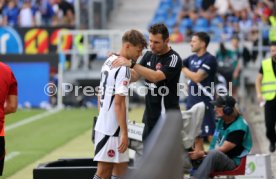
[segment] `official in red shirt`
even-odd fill
[[[4,135],[5,137],[4,124],[5,115],[8,114],[16,112],[17,108],[18,99],[17,94],[18,89],[17,88],[17,82],[12,71],[11,70],[7,65],[1,62],[0,63],[0,176],[2,176],[3,168],[4,168],[5,150],[5,142]]]

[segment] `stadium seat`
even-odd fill
[[[176,18],[172,17],[167,19],[166,18],[165,24],[166,24],[168,28],[172,28],[176,23]]]
[[[202,1],[204,0],[195,0],[195,5],[196,9],[199,9],[197,10],[201,9]]]
[[[212,19],[210,23],[211,26],[217,27],[221,25],[223,25],[223,19],[220,17],[216,17]]]
[[[240,165],[235,168],[235,169],[228,171],[216,172],[212,172],[214,173],[210,174],[210,177],[221,176],[232,176],[243,175],[245,174],[246,164],[246,156],[242,157],[241,160]]]
[[[162,23],[164,23],[166,18],[163,16],[157,16],[152,19],[151,24]]]
[[[204,27],[194,26],[192,30],[195,32],[204,32],[209,33],[210,28],[208,27]]]
[[[211,41],[216,42],[220,42],[221,40],[222,29],[219,28],[215,26],[211,26],[209,29],[209,33],[211,34]]]
[[[191,19],[189,18],[185,18],[181,20],[183,21],[180,22],[180,27],[183,28],[191,28],[193,25],[193,23]]]
[[[205,28],[209,26],[208,20],[204,18],[198,18],[195,22],[195,26],[200,27],[205,27]]]

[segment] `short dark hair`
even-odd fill
[[[135,46],[141,46],[143,48],[147,48],[147,42],[143,34],[137,30],[133,29],[130,30],[124,33],[123,37],[122,38],[122,42],[125,43],[123,42],[128,42]]]
[[[205,44],[206,49],[207,48],[210,41],[210,36],[205,32],[197,32],[193,34],[193,36],[197,36],[200,40],[201,42],[202,40]]]
[[[154,34],[152,35],[161,34],[162,35],[162,39],[165,40],[169,38],[169,33],[168,29],[165,24],[161,23],[156,23],[158,24],[154,24],[151,26],[150,27],[148,31],[150,32],[148,33]]]
[[[276,41],[271,41],[270,44],[270,46],[276,46]]]

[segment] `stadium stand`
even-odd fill
[[[198,0],[194,1],[188,0],[160,0],[159,5],[155,12],[155,14],[149,25],[159,22],[165,23],[169,28],[171,33],[174,26],[179,26],[179,31],[183,33],[185,42],[187,38],[184,36],[191,35],[186,33],[187,29],[188,29],[194,32],[203,31],[212,33],[212,41],[218,42],[222,40],[229,40],[235,35],[241,32],[246,36],[246,39],[250,38],[251,27],[258,26],[258,24],[269,25],[269,18],[271,15],[274,7],[273,5],[273,1],[268,0],[264,1],[257,1],[249,0],[239,1],[233,0],[229,1],[219,0],[210,0],[206,1]]]

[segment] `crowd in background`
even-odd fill
[[[74,25],[75,18],[74,15],[74,0],[0,0],[0,25],[3,26],[24,27],[41,26],[52,26],[67,25],[69,26]]]
[[[173,34],[171,40],[177,43],[178,42],[189,41],[192,33],[196,31],[204,31],[210,33],[213,41],[229,40],[234,36],[240,33],[244,34],[244,39],[253,41],[256,40],[256,29],[260,26],[270,25],[269,16],[276,16],[276,10],[274,6],[275,0],[161,0],[159,7],[152,22],[159,21],[165,21],[166,24],[170,29]],[[268,31],[263,30],[263,39],[268,38]]]

